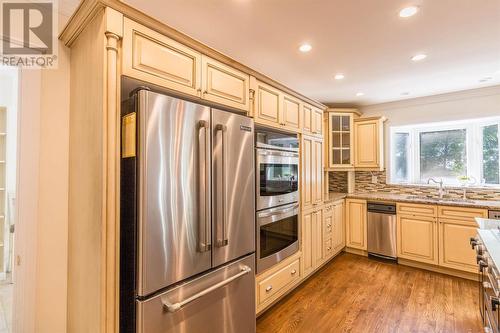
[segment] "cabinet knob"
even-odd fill
[[[265,292],[269,292],[273,289],[272,285],[268,285],[270,286],[267,286],[265,290],[267,291]]]
[[[330,228],[331,228],[331,224],[328,224],[327,227]]]
[[[329,247],[328,246],[327,251],[330,251],[331,249],[331,247]]]
[[[291,275],[295,275],[296,274],[296,270],[294,268],[291,272]]]

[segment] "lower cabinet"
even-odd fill
[[[475,273],[477,270],[476,253],[469,244],[469,239],[476,236],[477,232],[477,226],[469,222],[451,220],[439,219],[439,265],[441,266]]]
[[[438,206],[439,242],[439,265],[445,267],[474,273],[477,272],[476,253],[470,246],[469,239],[477,235],[477,225],[475,221],[475,217],[479,217],[486,218],[488,215],[488,211],[484,209],[450,206]]]
[[[367,237],[367,207],[366,200],[354,199],[346,199],[346,246],[352,248],[363,250],[367,250],[367,245],[366,241]]]
[[[313,210],[303,213],[302,218],[302,234],[301,239],[302,239],[303,267],[304,276],[308,275],[322,263],[323,255],[323,233],[322,226],[323,208]]]
[[[398,257],[430,264],[438,264],[438,231],[436,217],[404,215],[397,215],[397,251]]]
[[[265,309],[275,301],[297,285],[301,280],[303,276],[301,268],[302,264],[302,254],[299,250],[299,252],[288,258],[266,271],[256,276],[256,312],[257,314]]]
[[[334,203],[333,208],[333,226],[332,241],[333,255],[341,250],[346,246],[345,235],[345,223],[344,204],[343,200]]]

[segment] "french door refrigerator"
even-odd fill
[[[255,332],[255,186],[253,140],[253,122],[250,118],[139,88],[122,106],[122,121],[120,273],[120,331],[153,333],[200,332]]]

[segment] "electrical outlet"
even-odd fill
[[[374,175],[372,175],[372,180],[370,181],[374,184],[377,184],[378,182],[378,176]]]

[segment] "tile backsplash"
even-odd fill
[[[438,197],[437,188],[433,186],[403,185],[386,184],[386,171],[376,171],[372,172],[366,171],[355,171],[355,192],[379,192],[399,194],[424,195],[429,195],[434,197]],[[500,189],[488,188],[467,188],[467,198],[477,200],[500,200]],[[333,192],[347,192],[347,172],[329,172],[329,190]],[[461,198],[464,190],[460,187],[445,187],[449,192],[448,197]],[[377,184],[372,183],[372,175],[377,177]]]

